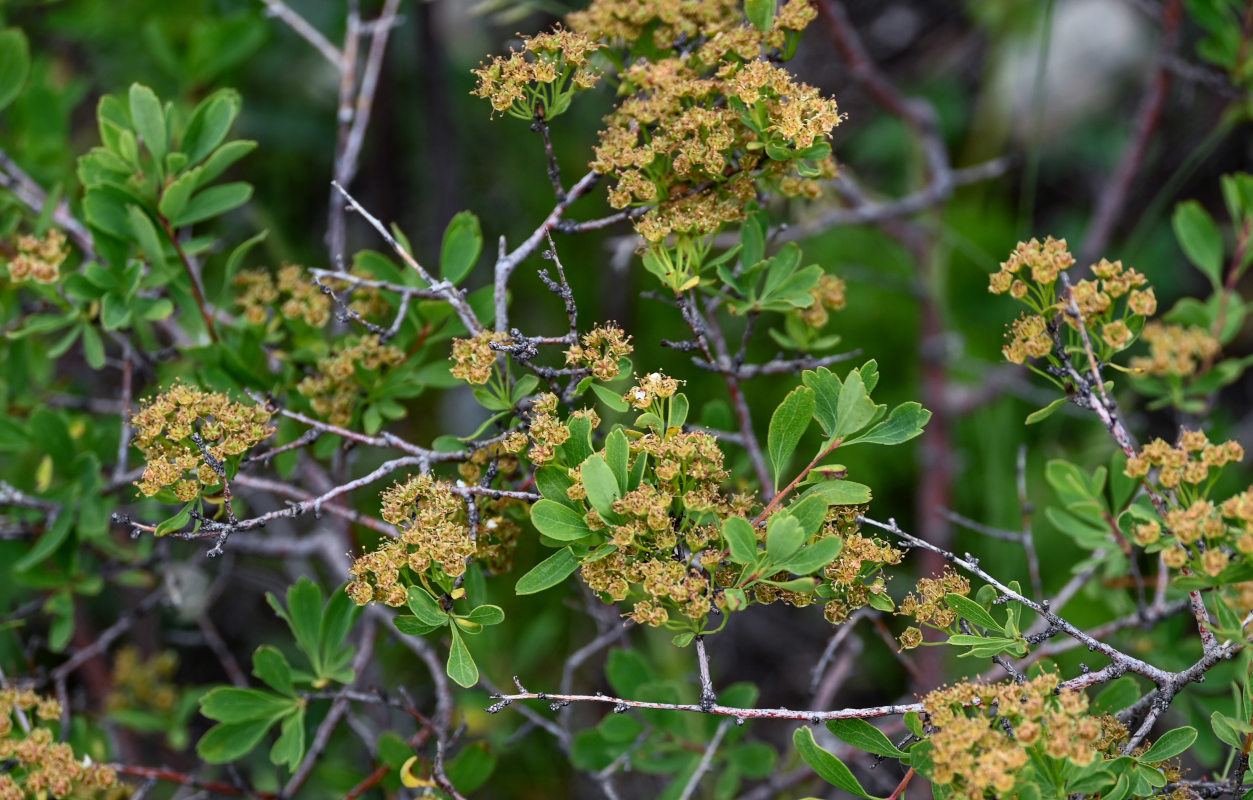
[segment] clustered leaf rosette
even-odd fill
[[[0,761],[5,765],[0,777],[0,800],[21,800],[46,797],[67,798],[99,798],[103,800],[119,800],[127,795],[126,787],[119,783],[113,769],[103,765],[93,764],[89,758],[76,756],[70,744],[60,740],[51,725],[61,718],[62,710],[59,701],[28,691],[5,688],[0,690]]]
[[[558,27],[555,31],[522,37],[522,48],[512,53],[508,58],[494,57],[491,62],[473,71],[480,80],[472,94],[490,100],[493,109],[526,120],[552,120],[567,110],[575,92],[592,88],[599,82],[601,75],[590,63],[591,56],[603,46],[580,33]]]
[[[146,465],[141,479],[135,483],[141,493],[167,503],[190,503],[205,495],[220,491],[223,481],[234,477],[243,454],[276,432],[269,424],[274,412],[264,405],[235,402],[225,393],[209,392],[177,382],[165,392],[147,401],[130,419],[135,432],[134,443],[146,457]]]
[[[1060,367],[1061,363],[1054,351],[1055,326],[1062,320],[1067,324],[1067,338],[1064,343],[1066,354],[1085,354],[1085,348],[1080,331],[1080,320],[1088,332],[1095,357],[1103,363],[1132,345],[1144,327],[1146,318],[1156,312],[1157,301],[1146,277],[1134,269],[1124,268],[1120,261],[1110,262],[1104,259],[1090,268],[1094,278],[1077,281],[1071,288],[1079,319],[1070,314],[1071,295],[1058,285],[1060,276],[1076,263],[1065,241],[1048,237],[1042,242],[1036,239],[1020,243],[989,280],[989,291],[994,294],[1007,294],[1023,303],[1031,311],[1012,323],[1003,352],[1008,361],[1020,364],[1028,363],[1028,359],[1044,359],[1048,366]],[[1046,371],[1035,370],[1057,382],[1057,378]]]

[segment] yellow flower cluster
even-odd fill
[[[453,339],[452,355],[453,365],[450,372],[454,377],[475,385],[481,385],[487,383],[493,372],[498,354],[490,346],[492,342],[502,343],[510,341],[507,333],[493,331],[483,331],[474,337],[466,339]]]
[[[1221,350],[1219,341],[1202,328],[1195,326],[1184,326],[1176,324],[1164,324],[1154,321],[1147,324],[1142,333],[1142,338],[1150,347],[1149,355],[1131,358],[1130,367],[1146,375],[1189,377],[1197,374],[1217,357]]]
[[[1037,314],[1024,314],[1012,323],[1010,332],[1006,334],[1009,341],[1002,349],[1003,356],[1011,363],[1024,364],[1028,357],[1037,358],[1043,357],[1051,352],[1053,345],[1044,317]]]
[[[446,576],[457,577],[465,572],[467,560],[477,553],[474,537],[467,522],[464,504],[447,483],[438,481],[429,475],[421,475],[395,485],[382,493],[382,518],[400,529],[400,537],[383,541],[377,549],[356,559],[350,570],[353,580],[345,590],[359,606],[374,601],[397,607],[407,603],[407,582],[401,579],[401,570],[407,569],[415,575],[421,575],[431,569],[440,569]]]
[[[188,502],[199,494],[202,486],[216,486],[222,481],[191,437],[195,433],[200,435],[212,459],[224,463],[228,457],[240,455],[275,432],[268,424],[274,412],[264,406],[234,402],[226,394],[208,392],[177,382],[164,393],[146,402],[130,421],[135,431],[135,445],[144,453],[147,462],[141,480],[135,484],[144,495],[151,496],[170,485],[179,501]]]
[[[312,277],[302,266],[287,264],[278,271],[277,282],[266,269],[243,270],[232,281],[240,290],[235,301],[247,321],[254,325],[264,325],[269,318],[269,309],[277,306],[282,316],[288,319],[301,319],[315,327],[323,327],[331,319],[333,302],[313,281]],[[348,307],[365,318],[380,316],[386,313],[389,307],[380,290],[372,287],[354,287],[350,282],[324,278],[323,283],[336,292],[353,289],[354,296]],[[354,269],[351,274],[357,277],[369,277],[362,271]]]
[[[830,274],[823,274],[814,288],[809,291],[814,300],[812,305],[800,311],[800,317],[807,324],[814,328],[820,328],[826,325],[829,319],[829,311],[840,311],[846,306],[846,285],[844,280]]]
[[[1046,673],[1024,683],[979,684],[965,683],[931,692],[923,700],[929,723],[936,731],[928,740],[932,746],[933,780],[952,789],[955,797],[977,800],[989,796],[1010,796],[1017,781],[1016,773],[1032,758],[1032,751],[1054,759],[1066,759],[1081,767],[1110,752],[1126,735],[1126,729],[1111,717],[1097,718],[1088,714],[1088,699],[1082,691],[1064,691],[1055,694],[1059,680],[1055,673]]]
[[[638,409],[647,409],[657,400],[671,398],[678,390],[678,381],[659,372],[653,372],[638,378],[637,385],[628,390],[623,397],[623,401]]]
[[[1066,239],[1056,239],[1050,236],[1043,243],[1034,238],[1027,242],[1020,242],[1006,261],[1001,263],[999,270],[990,277],[989,292],[999,295],[1008,292],[1016,299],[1024,299],[1028,293],[1029,285],[1023,280],[1026,276],[1042,290],[1048,289],[1048,294],[1043,297],[1046,306],[1052,304],[1052,288],[1060,273],[1076,263],[1073,256],[1068,252]]]
[[[1060,275],[1076,263],[1064,240],[1047,237],[1043,243],[1036,239],[1019,243],[1010,256],[989,279],[989,291],[994,294],[1008,294],[1027,305],[1032,311],[1013,322],[1002,353],[1009,362],[1022,364],[1029,358],[1041,358],[1049,355],[1054,349],[1049,327],[1058,315],[1076,332],[1081,321],[1068,313],[1070,297],[1058,297],[1056,284]],[[1102,259],[1091,267],[1094,279],[1078,281],[1072,286],[1073,299],[1083,324],[1091,334],[1099,359],[1103,361],[1132,344],[1144,317],[1156,312],[1157,300],[1144,275],[1134,269],[1124,268],[1121,262]],[[1120,298],[1122,311],[1116,314]]]
[[[1138,455],[1127,460],[1125,471],[1130,478],[1144,478],[1152,467],[1160,467],[1157,482],[1164,489],[1173,490],[1183,483],[1196,486],[1205,482],[1209,477],[1211,470],[1220,469],[1229,463],[1242,461],[1244,453],[1242,446],[1234,440],[1219,444],[1211,443],[1204,432],[1184,430],[1180,437],[1178,446],[1172,446],[1160,438],[1155,439],[1142,447]]]
[[[399,364],[405,359],[404,352],[394,346],[381,344],[379,335],[369,334],[355,339],[347,338],[337,341],[333,346],[331,354],[318,359],[316,366],[317,373],[303,378],[296,386],[298,392],[309,399],[312,410],[334,425],[347,426],[351,422],[354,409],[363,395],[356,379],[357,366],[370,370],[378,370]]]
[[[701,236],[717,230],[723,223],[744,219],[746,204],[756,195],[758,180],[776,183],[795,172],[797,162],[764,152],[767,141],[793,156],[826,141],[841,118],[835,101],[822,97],[815,88],[797,81],[784,69],[769,61],[725,62],[712,77],[698,60],[673,58],[640,62],[623,73],[623,84],[635,92],[608,115],[591,163],[592,170],[616,178],[608,198],[616,209],[638,204],[657,206],[635,220],[636,230],[649,242],[659,242],[671,233]],[[834,162],[824,155],[818,177],[835,175]],[[797,184],[792,190],[803,194],[806,190]]]
[[[1135,524],[1132,535],[1138,545],[1162,550],[1164,562],[1171,568],[1180,568],[1189,564],[1198,571],[1214,576],[1220,575],[1229,564],[1232,550],[1248,556],[1253,553],[1253,489],[1235,495],[1218,505],[1206,498],[1212,475],[1228,464],[1242,460],[1245,452],[1238,442],[1211,443],[1204,432],[1184,430],[1176,447],[1159,438],[1145,445],[1135,457],[1128,459],[1124,470],[1129,477],[1144,479],[1154,467],[1158,469],[1156,484],[1164,490],[1174,492],[1180,503],[1167,511],[1160,523],[1154,520]]]
[[[784,47],[787,32],[803,30],[817,15],[807,0],[788,0],[778,12],[772,30],[763,33],[745,23],[741,0],[706,0],[699,2],[679,0],[594,0],[586,9],[568,14],[566,21],[574,29],[596,39],[604,39],[619,44],[634,44],[648,32],[657,47],[665,49],[678,47],[690,42],[700,42],[695,56],[703,63],[712,64],[721,60],[731,51],[744,60],[756,59],[763,45],[777,49]]]
[[[902,551],[882,541],[849,531],[841,534],[844,544],[839,554],[824,570],[824,576],[836,597],[827,602],[824,608],[824,615],[828,622],[837,625],[847,621],[853,612],[867,605],[872,595],[886,593],[886,582],[877,573],[886,565],[895,565],[900,563],[904,555]],[[838,523],[829,523],[828,530],[839,527]],[[832,509],[833,515],[839,511]]]
[[[523,48],[506,58],[496,57],[488,64],[473,71],[480,81],[472,94],[489,100],[495,110],[525,119],[550,119],[564,111],[573,92],[594,87],[601,77],[589,62],[590,55],[604,46],[577,32],[559,28],[551,32],[523,38]]]
[[[70,744],[57,741],[45,723],[60,718],[62,708],[56,700],[40,696],[32,692],[2,689],[0,693],[0,761],[5,765],[0,777],[0,800],[19,800],[48,797],[120,797],[120,786],[113,769],[76,758]],[[26,714],[32,728],[24,738],[19,738],[12,718],[19,713]]]
[[[633,352],[629,337],[615,323],[594,328],[583,336],[580,343],[573,345],[566,353],[566,364],[572,366],[577,365],[589,368],[595,377],[603,381],[610,381],[617,377],[619,370],[619,360]]]
[[[947,566],[939,578],[924,578],[919,580],[915,591],[904,597],[897,614],[914,617],[918,623],[939,629],[948,629],[957,622],[958,614],[945,603],[945,596],[951,593],[966,596],[970,591],[970,581]]]
[[[569,429],[556,415],[558,399],[554,393],[543,393],[537,397],[530,410],[530,424],[527,432],[532,445],[527,457],[535,464],[542,465],[554,459],[556,448],[568,440],[570,433]]]
[[[69,253],[65,235],[57,229],[50,229],[41,239],[27,234],[16,239],[18,253],[8,264],[9,277],[13,282],[19,283],[30,279],[42,284],[51,284],[58,280],[60,267]]]
[[[178,696],[175,688],[171,681],[178,667],[178,657],[174,651],[164,651],[148,659],[143,658],[138,648],[129,645],[119,649],[114,661],[113,678],[113,689],[107,700],[107,709],[112,712],[130,709],[149,710],[162,713],[173,710]]]

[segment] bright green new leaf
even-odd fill
[[[797,575],[808,575],[830,563],[841,552],[843,541],[837,536],[828,536],[801,549],[796,555],[777,565],[781,569],[786,570]]]
[[[432,632],[443,626],[443,624],[429,625],[424,623],[415,615],[404,614],[393,617],[393,623],[397,630],[402,633],[408,635],[422,636]]]
[[[618,427],[605,438],[604,459],[616,479],[620,493],[628,492],[629,466],[629,443],[625,434],[622,429]]]
[[[1035,424],[1044,420],[1051,416],[1064,404],[1069,400],[1069,396],[1063,396],[1043,407],[1029,414],[1025,421],[1026,425]]]
[[[869,503],[871,499],[871,488],[863,484],[845,480],[825,480],[812,486],[803,493],[802,499],[814,494],[821,494],[830,505],[859,505]]]
[[[769,424],[768,433],[768,451],[774,474],[774,489],[778,489],[781,476],[814,414],[815,404],[815,391],[807,387],[798,387],[789,393],[776,409]]]
[[[773,24],[776,11],[776,0],[745,0],[745,13],[749,21],[760,31],[765,32],[770,30]]]
[[[182,138],[181,149],[187,156],[189,164],[197,164],[221,145],[240,110],[242,102],[239,93],[232,89],[220,89],[202,100],[193,113]]]
[[[444,232],[440,261],[441,276],[455,285],[459,283],[472,271],[482,250],[482,236],[478,217],[467,210],[455,215]]]

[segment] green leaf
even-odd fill
[[[947,605],[971,623],[983,628],[1003,633],[1003,628],[982,605],[962,595],[950,593],[944,597]]]
[[[588,501],[599,514],[602,519],[608,520],[616,517],[613,507],[613,502],[620,497],[619,481],[614,472],[607,464],[604,457],[599,454],[594,454],[584,461],[580,470]],[[535,508],[532,513],[534,519]]]
[[[487,604],[478,606],[462,617],[462,618],[478,624],[482,626],[490,626],[499,624],[505,620],[505,613],[499,606]]]
[[[745,0],[745,14],[749,21],[760,31],[765,32],[770,30],[773,25],[776,8],[776,0]]]
[[[420,622],[427,625],[441,626],[447,624],[448,614],[442,609],[437,601],[423,588],[417,585],[408,587],[408,606]]]
[[[455,215],[444,232],[440,261],[441,276],[455,285],[461,282],[472,270],[482,250],[482,237],[479,220],[474,214],[468,211],[464,211]]]
[[[472,687],[478,682],[479,672],[472,656],[461,634],[456,626],[449,626],[452,634],[452,643],[446,669],[447,675],[455,682],[466,689]]]
[[[191,169],[164,189],[158,204],[158,209],[161,215],[168,219],[175,219],[184,211],[200,180],[200,169]]]
[[[159,537],[181,529],[190,521],[192,508],[195,503],[189,502],[176,514],[157,525],[154,535]]]
[[[27,38],[20,28],[8,28],[0,32],[0,111],[11,104],[19,95],[26,81],[30,67],[29,45]]]
[[[1138,757],[1139,761],[1147,763],[1160,762],[1171,758],[1185,751],[1195,740],[1198,734],[1197,730],[1190,726],[1185,726],[1163,733],[1150,748]]]
[[[793,742],[802,758],[814,771],[818,776],[830,784],[849,793],[862,798],[873,798],[865,790],[842,761],[836,756],[817,745],[812,732],[807,726],[796,730],[793,735]]]
[[[321,589],[307,577],[303,577],[289,587],[286,596],[288,605],[285,609],[273,594],[267,593],[266,598],[268,603],[287,624],[293,633],[298,646],[309,658],[312,665],[317,668],[315,661],[318,655],[318,633],[322,612],[323,598]]]
[[[235,723],[263,719],[275,719],[289,712],[299,702],[292,698],[286,698],[264,690],[229,687],[218,687],[205,694],[200,700],[201,713],[208,718],[227,723]]]
[[[799,521],[785,513],[780,513],[771,518],[767,528],[766,545],[767,554],[772,564],[781,565],[798,552],[806,537]]]
[[[724,521],[722,530],[723,534],[729,545],[731,561],[738,564],[750,564],[756,559],[758,551],[758,544],[754,529],[750,522],[740,517],[729,517]]]
[[[1043,407],[1029,414],[1025,421],[1026,425],[1035,424],[1044,420],[1051,416],[1057,410],[1069,400],[1069,396],[1063,396]]]
[[[793,389],[776,409],[769,424],[768,433],[768,450],[774,473],[774,489],[778,489],[781,475],[814,415],[815,405],[815,394],[813,389],[804,386]]]
[[[82,336],[84,357],[91,368],[97,370],[102,369],[106,364],[104,344],[101,336],[90,323],[83,323],[79,329]]]
[[[838,437],[846,437],[860,430],[873,420],[876,412],[876,406],[870,399],[859,370],[852,370],[845,379],[839,397],[837,409],[838,420],[833,434]],[[909,431],[909,423],[917,419],[917,413],[922,408],[915,403],[912,415],[908,413],[898,422],[897,427],[904,426],[903,431]],[[904,435],[893,431],[890,435]],[[924,412],[929,419],[930,412]],[[904,404],[903,408],[911,404]]]
[[[102,298],[100,310],[100,321],[105,330],[116,330],[129,324],[131,320],[131,310],[126,300],[117,294],[111,292]]]
[[[257,148],[258,142],[250,140],[237,140],[226,143],[213,152],[200,168],[200,184],[204,186],[216,179],[232,165]]]
[[[798,553],[789,559],[777,565],[780,569],[784,569],[796,575],[808,575],[830,563],[841,552],[843,541],[837,536],[829,536],[805,547]]]
[[[817,533],[825,521],[829,506],[828,502],[824,496],[816,493],[802,497],[787,507],[786,513],[795,518],[801,524],[801,528],[807,538]]]
[[[258,647],[253,656],[253,674],[274,689],[282,694],[290,695],[294,694],[291,668],[285,657],[277,648],[269,645]]]
[[[201,191],[191,198],[182,212],[172,223],[174,227],[179,228],[219,216],[247,202],[252,194],[252,186],[244,182],[234,182],[208,188]]]
[[[830,505],[859,505],[869,503],[871,499],[871,488],[863,484],[845,480],[830,480],[814,484],[802,494],[802,499],[814,494],[820,494],[827,500]]]
[[[630,407],[628,403],[623,400],[621,394],[613,391],[597,383],[591,383],[591,388],[600,400],[610,409],[617,412],[626,412]]]
[[[605,439],[604,458],[606,463],[610,468],[617,482],[620,493],[624,493],[628,490],[629,470],[629,444],[626,436],[622,429],[618,428],[609,434]]]
[[[393,623],[397,630],[403,634],[419,636],[425,635],[443,626],[442,624],[430,625],[423,623],[414,615],[409,615],[404,614],[393,617]]]
[[[877,424],[865,434],[852,440],[859,444],[873,444],[894,445],[902,443],[918,436],[931,417],[931,411],[924,409],[918,402],[906,402],[894,408],[887,419]]]
[[[833,437],[838,420],[838,401],[841,394],[843,384],[839,377],[823,366],[816,370],[802,372],[802,383],[815,391],[815,410],[814,415],[827,437]]]
[[[862,719],[839,719],[828,721],[827,727],[835,736],[850,745],[866,752],[882,756],[900,759],[908,759],[908,754],[896,747],[881,731]]]
[[[545,498],[538,501],[532,506],[531,513],[532,522],[538,531],[548,537],[561,541],[572,541],[584,538],[592,533],[582,515],[567,506]]]
[[[63,509],[57,516],[53,523],[40,537],[29,551],[13,565],[12,569],[16,572],[24,572],[43,561],[55,552],[67,538],[73,526],[75,515],[70,509]]]
[[[1176,236],[1183,251],[1191,263],[1210,280],[1216,290],[1222,285],[1222,275],[1223,243],[1219,229],[1207,211],[1196,200],[1189,200],[1176,206],[1172,219],[1172,224]]]
[[[305,707],[298,707],[295,712],[284,718],[282,722],[280,736],[275,742],[270,752],[270,762],[278,766],[286,765],[289,771],[294,771],[300,763],[304,755],[305,749]]]
[[[581,561],[568,546],[558,551],[538,564],[518,580],[515,586],[515,593],[519,595],[533,594],[560,583],[577,570]]]
[[[240,723],[214,725],[199,741],[196,749],[199,756],[206,762],[217,764],[235,762],[253,750],[277,720],[273,718],[264,718]]]
[[[162,270],[165,266],[165,261],[163,241],[164,237],[159,234],[149,215],[136,205],[128,205],[127,212],[129,225],[135,239],[147,260],[155,268]]]
[[[189,164],[195,165],[215,150],[224,140],[240,109],[241,101],[239,93],[232,89],[222,89],[206,97],[193,112],[181,141],[181,149],[187,156]]]
[[[355,648],[345,645],[345,640],[352,627],[362,612],[362,608],[356,605],[342,588],[333,592],[321,614],[318,633],[320,658],[324,669],[332,672],[337,660],[346,668]],[[326,674],[321,677],[334,677],[339,680],[335,675]],[[346,681],[340,682],[351,682],[351,678]]]
[[[496,757],[489,751],[486,742],[477,742],[463,748],[446,766],[446,773],[450,782],[463,794],[470,794],[477,790],[491,777],[496,765]]]
[[[1090,713],[1095,716],[1115,713],[1131,706],[1141,695],[1139,687],[1135,680],[1127,675],[1107,684],[1093,700],[1090,707]]]
[[[146,147],[159,164],[168,151],[168,134],[165,121],[165,115],[159,100],[153,91],[148,87],[135,83],[129,89],[129,110],[136,132],[141,136]]]

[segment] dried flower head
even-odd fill
[[[49,229],[43,237],[25,235],[17,237],[16,244],[18,253],[8,264],[9,277],[13,282],[20,283],[29,279],[42,284],[55,283],[59,278],[61,265],[69,254],[65,235],[57,229]]]

